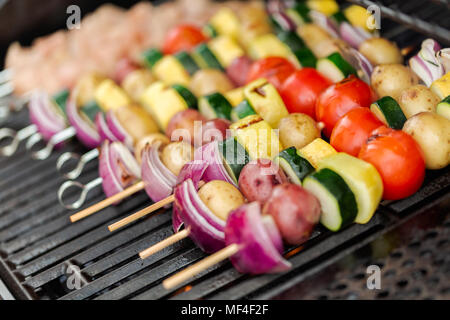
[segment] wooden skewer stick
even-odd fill
[[[78,221],[87,217],[111,205],[132,195],[144,189],[145,185],[143,181],[141,181],[126,189],[118,193],[113,196],[101,201],[96,204],[77,213],[71,216],[70,219],[72,223]]]
[[[190,229],[185,229],[181,231],[180,231],[148,248],[139,253],[139,255],[141,259],[145,259],[152,255],[177,242],[188,237],[190,233]]]
[[[214,265],[228,258],[237,253],[240,249],[237,244],[232,244],[221,250],[200,261],[178,273],[163,281],[163,285],[165,289],[169,290],[177,286],[196,275]]]
[[[149,214],[173,202],[174,202],[175,198],[174,195],[172,195],[160,201],[129,216],[107,227],[112,232],[123,227]]]

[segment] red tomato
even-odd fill
[[[322,93],[316,103],[316,117],[317,121],[323,122],[325,127],[323,132],[329,138],[335,125],[339,119],[349,111],[358,107],[369,107],[374,100],[375,95],[368,84],[352,75],[351,76],[331,86]]]
[[[286,59],[281,57],[267,57],[254,62],[250,69],[247,80],[247,83],[249,83],[260,78],[265,78],[273,85],[279,90],[286,79],[294,73],[296,69],[294,65]]]
[[[246,56],[242,56],[242,57],[237,58],[230,64],[226,70],[226,74],[232,81],[236,86],[240,87],[244,86],[247,82],[248,75],[251,67],[252,65],[252,60]]]
[[[193,25],[188,24],[184,24],[176,27],[170,30],[166,36],[162,49],[164,54],[174,54],[181,51],[189,51],[201,43],[207,41],[208,39],[203,33],[201,29]]]
[[[280,93],[287,108],[290,113],[303,113],[308,115],[315,119],[316,115],[315,108],[317,99],[322,92],[333,83],[327,78],[321,75],[319,72],[312,68],[303,68],[305,69],[298,70],[287,79],[282,86]]]
[[[425,174],[425,164],[422,152],[420,148],[413,138],[408,134],[400,130],[395,130],[385,127],[381,127],[372,132],[372,136],[368,140],[363,146],[359,154],[359,158],[370,163],[375,166],[382,178],[384,186],[384,193],[383,198],[389,200],[398,200],[412,195],[419,189],[423,182]]]
[[[332,132],[330,140],[331,145],[339,152],[344,152],[353,156],[357,157],[363,144],[364,144],[371,135],[372,131],[384,125],[368,108],[357,108],[353,109],[344,115],[336,124]]]
[[[117,63],[114,75],[114,79],[117,83],[121,84],[126,77],[132,72],[138,69],[139,69],[139,65],[130,59],[128,58],[123,58]]]

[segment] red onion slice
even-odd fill
[[[372,35],[368,32],[360,27],[356,26],[353,26],[347,22],[346,23],[345,21],[340,24],[339,29],[339,33],[342,39],[354,48],[358,49],[361,43],[362,43],[366,40],[372,37]]]
[[[283,241],[279,230],[272,216],[268,215],[263,215],[262,220],[262,221],[267,232],[272,242],[279,253],[282,254],[284,249],[283,245]]]
[[[290,269],[291,265],[279,252],[281,239],[281,235],[272,228],[266,229],[266,225],[263,221],[259,202],[253,202],[242,206],[232,212],[228,218],[225,230],[226,238],[226,245],[237,244],[241,248],[238,252],[230,258],[235,268],[240,272],[244,273],[257,274],[282,272]]]
[[[141,169],[142,179],[145,184],[145,189],[148,196],[155,202],[157,202],[171,195],[176,182],[176,176],[164,165],[160,159],[158,150],[160,145],[161,144],[157,143],[153,145],[147,145],[144,149],[142,157]]]
[[[123,127],[120,123],[115,114],[113,110],[111,110],[107,112],[106,117],[106,121],[108,125],[108,126],[115,137],[120,141],[124,143],[131,149],[133,146],[133,139]]]
[[[189,228],[190,232],[190,236],[202,250],[208,253],[216,252],[224,247],[224,241],[225,237],[223,228],[218,228],[218,225],[214,219],[218,219],[209,209],[205,210],[201,205],[201,201],[198,195],[192,180],[187,180],[175,188],[175,205],[186,228]]]
[[[450,72],[450,48],[444,48],[446,49],[441,49],[437,54],[437,56],[441,64],[443,65],[445,72],[446,73]]]
[[[287,31],[295,31],[297,27],[296,23],[292,21],[292,20],[286,13],[281,11],[282,12],[276,12],[271,15],[273,20],[280,26],[282,30]]]
[[[324,14],[318,11],[312,10],[311,10],[309,14],[311,19],[313,23],[319,26],[329,33],[332,37],[337,38],[339,38],[339,32],[337,24],[332,20]]]
[[[95,122],[97,129],[98,132],[102,140],[102,141],[107,140],[112,141],[110,142],[116,141],[120,141],[111,131],[108,126],[106,122],[105,117],[103,113],[98,113],[95,118]]]
[[[107,197],[110,197],[124,190],[121,185],[121,184],[117,178],[115,168],[112,163],[110,149],[110,143],[106,140],[102,145],[99,160],[99,174],[102,179],[102,185],[104,192]]]
[[[39,132],[46,141],[50,140],[54,135],[64,130],[67,126],[65,119],[54,110],[55,106],[51,106],[52,102],[50,98],[46,92],[40,91],[34,91],[31,96],[29,103],[29,107],[30,121],[37,126]]]
[[[369,84],[371,83],[371,75],[374,69],[374,68],[370,61],[362,54],[357,50],[353,48],[339,45],[340,50],[344,59],[354,67],[357,71],[360,78],[364,81]]]
[[[418,54],[410,59],[409,63],[411,68],[428,87],[431,86],[432,82],[442,77],[445,73],[445,69],[443,65],[438,57],[438,52],[441,48],[439,44],[435,40],[431,39],[428,39],[422,42],[422,46]]]
[[[102,140],[94,125],[86,120],[78,113],[78,108],[72,96],[67,103],[67,107],[66,110],[68,119],[70,123],[76,130],[78,139],[86,146],[89,148],[95,148],[101,145]]]
[[[140,167],[133,155],[127,147],[122,143],[117,141],[112,143],[110,147],[112,156],[114,156],[113,159],[117,159],[123,167],[122,171],[130,176],[130,179],[134,180],[130,183],[126,183],[127,187],[136,181],[136,180],[141,178],[141,174]]]
[[[208,167],[208,162],[200,160],[194,160],[185,164],[181,170],[177,178],[177,182],[176,183],[177,185],[189,179],[191,179],[193,182],[196,188],[198,188],[198,185],[200,181],[209,182],[203,180],[204,173]]]
[[[179,232],[184,226],[184,224],[181,218],[180,213],[180,208],[177,206],[173,206],[172,215],[172,223],[173,229],[175,233]]]

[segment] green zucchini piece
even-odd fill
[[[286,14],[298,25],[301,25],[312,22],[311,18],[309,16],[310,9],[308,7],[305,3],[297,2],[294,7],[290,8],[286,10]]]
[[[230,103],[221,93],[213,93],[213,94],[202,97],[199,102],[199,110],[208,120],[217,118],[221,118],[231,120],[232,105]]]
[[[70,94],[70,91],[67,89],[65,89],[55,94],[52,98],[56,105],[64,116],[66,115],[66,104]]]
[[[151,69],[159,60],[163,58],[163,53],[159,50],[155,48],[153,48],[148,50],[143,53],[143,60],[146,66]]]
[[[244,147],[233,137],[232,137],[220,142],[219,143],[219,150],[222,156],[224,165],[227,171],[232,178],[237,184],[239,179],[240,173],[245,165],[250,162],[250,157],[248,153]]]
[[[256,113],[252,106],[250,104],[246,98],[244,101],[243,101],[232,110],[231,115],[231,119],[234,123],[240,119],[242,119],[250,115],[256,115]]]
[[[438,114],[450,120],[450,95],[449,95],[441,101],[438,105],[436,110],[437,114]]]
[[[174,84],[176,85],[172,85],[172,88],[176,90],[178,94],[182,97],[186,104],[187,108],[192,109],[197,109],[198,102],[196,97],[190,90],[183,86],[178,84]]]
[[[324,75],[334,82],[339,82],[347,77],[352,74],[357,76],[357,71],[342,57],[340,53],[336,52],[325,58],[319,59],[317,63],[317,70]]]
[[[370,107],[370,109],[382,122],[386,124],[391,128],[399,130],[403,128],[404,124],[407,120],[407,119],[398,103],[397,104],[396,100],[389,96],[386,96],[373,103]]]
[[[195,48],[195,52],[198,56],[198,57],[202,59],[204,63],[207,67],[224,71],[224,69],[212,51],[211,51],[206,43],[202,43]]]
[[[293,52],[301,66],[303,67],[307,67],[316,68],[317,63],[317,59],[316,57],[310,49],[306,47],[304,47],[304,48],[293,51]]]
[[[211,24],[207,24],[203,29],[203,33],[207,35],[210,38],[214,38],[218,36],[218,32],[217,31]]]
[[[298,36],[296,32],[292,31],[282,31],[277,34],[277,37],[290,48],[293,52],[297,50],[300,50],[306,47],[306,46],[303,40]]]
[[[274,159],[288,176],[293,183],[300,185],[302,184],[302,182],[307,176],[315,171],[314,167],[309,163],[309,161],[299,155],[295,147],[291,147],[284,150]]]
[[[353,193],[342,177],[332,170],[325,168],[309,176],[304,180],[303,187],[317,197],[321,205],[322,211],[320,221],[325,227],[332,231],[337,231],[350,224],[353,223],[357,215],[358,209],[355,197]]]
[[[95,122],[95,118],[97,114],[97,113],[102,112],[103,114],[103,111],[100,106],[99,106],[95,100],[93,100],[82,106],[80,110],[82,115],[83,115],[88,119],[93,122]]]
[[[337,11],[339,12],[334,13],[331,17],[338,25],[342,23],[343,22],[349,22],[345,15],[342,11]]]
[[[195,61],[191,56],[190,54],[184,51],[178,52],[180,53],[175,54],[175,58],[182,64],[184,68],[191,76],[195,74],[200,69],[196,62]]]

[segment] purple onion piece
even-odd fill
[[[101,148],[99,160],[99,174],[102,179],[102,185],[104,192],[107,197],[110,197],[124,190],[123,189],[120,182],[117,178],[116,174],[117,170],[117,167],[111,159],[110,144],[107,140],[102,144]]]
[[[76,103],[72,97],[67,103],[66,111],[68,119],[70,123],[76,130],[78,139],[87,147],[92,149],[97,147],[101,145],[102,140],[99,134],[96,129],[91,123],[86,120],[78,113],[78,109]]]
[[[99,112],[96,116],[95,118],[95,122],[97,130],[102,140],[102,141],[107,140],[112,141],[110,142],[116,141],[120,141],[111,131],[108,126],[106,122],[105,117],[103,113]]]

